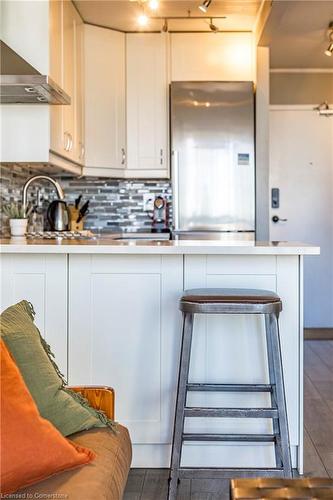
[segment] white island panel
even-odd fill
[[[71,384],[109,385],[116,389],[116,419],[129,428],[134,450],[133,466],[166,466],[169,462],[179,351],[181,332],[181,316],[178,310],[177,303],[183,289],[183,260],[181,256],[112,256],[76,255],[70,257],[69,316],[69,379]]]
[[[0,257],[1,268],[1,312],[8,307],[22,300],[27,300],[32,304],[36,313],[35,320],[37,326],[43,336],[50,345],[62,373],[67,377],[67,255],[37,255],[7,254]]]

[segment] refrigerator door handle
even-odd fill
[[[173,150],[171,155],[172,159],[171,169],[172,171],[172,177],[173,199],[173,226],[174,230],[179,230],[179,155],[177,150]]]

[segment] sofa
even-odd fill
[[[131,443],[128,430],[119,424],[117,435],[107,428],[95,428],[69,436],[69,439],[78,444],[93,450],[97,456],[94,461],[80,468],[63,472],[27,488],[19,490],[16,494],[22,494],[21,498],[49,498],[63,498],[67,500],[95,499],[100,500],[121,500],[126,484],[131,462],[132,454]],[[108,387],[91,386],[93,387],[70,387],[75,391],[81,393],[95,409],[103,410],[110,419],[114,419],[114,409],[115,397],[113,389]]]

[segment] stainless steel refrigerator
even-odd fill
[[[254,91],[252,82],[172,82],[171,87],[171,132],[173,203],[173,223],[175,232],[187,234],[202,233],[209,237],[217,233],[224,233],[235,237],[243,235],[244,239],[254,238],[255,224],[255,169],[254,136]]]

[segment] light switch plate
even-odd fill
[[[154,195],[150,193],[145,193],[143,196],[143,210],[146,211],[153,211],[154,201]]]

